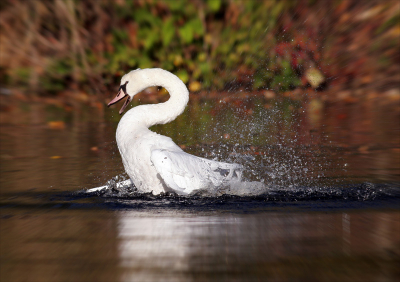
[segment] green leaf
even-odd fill
[[[216,12],[220,9],[222,2],[221,0],[207,0],[207,7],[208,7],[210,11],[215,13]]]
[[[210,73],[211,71],[210,64],[207,62],[202,62],[204,63],[200,63],[198,66],[198,67],[201,71],[203,75],[206,75]]]
[[[152,62],[147,56],[143,56],[138,60],[138,64],[139,68],[145,69],[143,68],[148,68],[152,67]]]
[[[134,18],[136,22],[140,24],[144,24],[146,23],[153,27],[156,26],[161,26],[162,24],[162,23],[161,19],[153,15],[149,10],[145,9],[136,9],[134,13]]]
[[[165,1],[165,2],[173,12],[179,12],[185,9],[183,9],[183,8],[185,4],[184,1],[180,0],[172,0],[170,1]]]
[[[179,70],[176,74],[184,83],[187,83],[189,79],[189,75],[188,75],[187,71],[182,69],[183,70]]]
[[[192,27],[188,24],[185,24],[184,26],[179,29],[179,32],[181,39],[182,42],[187,44],[192,42],[193,40],[194,35],[194,31]]]
[[[253,84],[253,88],[256,89],[257,89],[265,85],[267,81],[265,78],[265,76],[262,71],[257,71],[253,78],[254,79]]]
[[[170,61],[166,60],[162,62],[162,68],[166,70],[172,71],[174,67],[173,63]]]
[[[158,34],[154,32],[150,32],[146,38],[144,42],[144,46],[145,50],[148,50],[152,48],[155,44],[159,38]]]
[[[172,18],[170,18],[163,24],[162,29],[162,39],[163,45],[164,47],[169,45],[173,38],[175,33],[175,29],[174,27]]]
[[[204,34],[204,30],[202,22],[199,18],[197,18],[192,20],[188,23],[193,30],[196,35],[200,36]]]
[[[114,36],[114,45],[118,45],[121,42],[123,42],[129,39],[128,32],[127,34],[126,30],[118,29],[114,29],[112,32]]]
[[[271,18],[275,19],[275,21],[282,12],[284,7],[284,3],[282,1],[277,3],[276,3],[273,8],[271,14]]]

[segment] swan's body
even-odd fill
[[[142,105],[131,109],[122,117],[118,125],[116,136],[117,143],[123,162],[125,170],[136,187],[143,192],[152,192],[156,194],[168,191],[174,191],[179,194],[189,194],[194,191],[204,189],[214,189],[240,180],[242,166],[235,164],[231,164],[204,159],[186,153],[169,138],[150,131],[149,127],[156,124],[164,124],[173,120],[183,112],[189,99],[189,93],[185,85],[178,77],[167,71],[160,69],[139,69],[130,72],[122,77],[120,90],[117,96],[109,105],[113,104],[128,96],[127,100],[120,111],[121,114],[134,95],[151,86],[161,86],[167,89],[170,95],[170,99],[166,103]]]

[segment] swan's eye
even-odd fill
[[[126,90],[126,86],[129,81],[127,81],[122,85],[121,85],[118,91],[119,92],[121,90],[123,90],[124,93],[127,94]]]

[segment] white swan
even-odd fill
[[[189,99],[189,92],[184,83],[175,75],[162,69],[138,69],[130,72],[122,77],[118,94],[108,105],[112,105],[126,97],[128,97],[119,112],[121,114],[135,95],[150,86],[161,86],[168,90],[171,98],[165,103],[141,105],[130,109],[120,120],[116,133],[116,139],[126,173],[139,191],[157,194],[168,191],[173,191],[177,193],[186,195],[198,190],[207,189],[217,189],[221,187],[240,182],[242,166],[238,164],[232,164],[214,161],[187,154],[168,137],[160,135],[149,130],[150,126],[157,124],[164,124],[173,120],[184,111]],[[123,183],[128,184],[129,180]]]

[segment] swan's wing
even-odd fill
[[[238,164],[232,164],[214,161],[194,156],[182,151],[173,151],[157,149],[152,151],[151,156],[151,160],[157,171],[167,186],[168,186],[177,192],[183,194],[189,194],[195,190],[213,187],[218,187],[222,185],[227,184],[232,181],[240,181],[242,169],[242,166]]]

